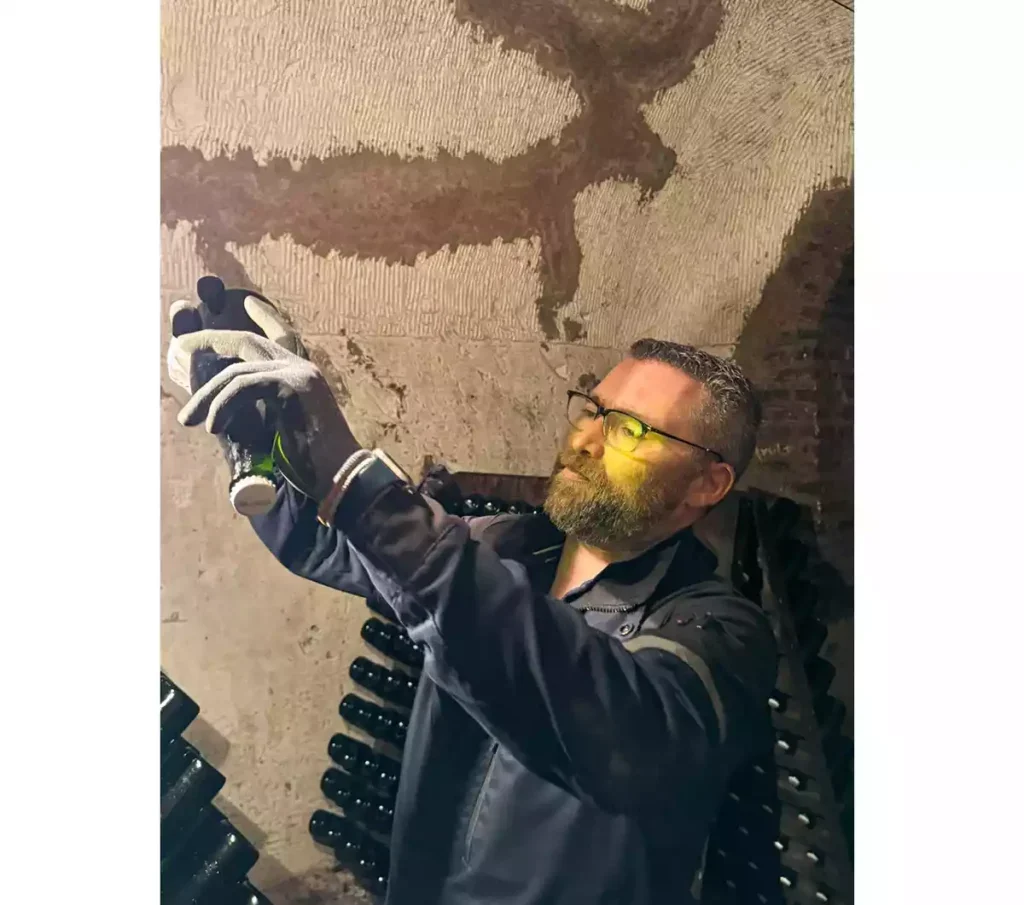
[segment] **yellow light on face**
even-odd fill
[[[646,477],[648,469],[647,463],[633,454],[623,452],[606,444],[604,450],[602,460],[609,479],[618,485],[635,489],[642,485]]]

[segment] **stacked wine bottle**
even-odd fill
[[[345,694],[338,709],[342,719],[374,739],[370,745],[345,733],[337,733],[329,740],[328,753],[333,765],[324,772],[320,786],[325,797],[343,813],[318,808],[312,815],[308,828],[314,840],[332,850],[338,860],[366,890],[380,897],[385,893],[389,866],[389,838],[400,771],[400,759],[408,728],[408,714],[412,707],[424,658],[423,648],[412,641],[405,629],[395,622],[394,613],[383,599],[373,594],[365,600],[373,614],[361,627],[360,636],[374,652],[391,662],[386,666],[360,655],[350,665],[349,676],[354,684],[379,699],[380,704],[359,693]],[[453,515],[479,516],[503,513],[530,514],[538,509],[522,501],[507,504],[493,496],[459,494],[449,475],[441,469],[439,478],[432,488],[423,488]]]
[[[196,749],[182,738],[182,733],[199,713],[199,706],[161,671],[161,905],[270,905],[270,901],[247,881],[246,875],[258,859],[258,852],[211,802],[225,784],[225,777],[206,761]]]
[[[800,509],[786,499],[770,503],[759,495],[744,495],[740,503],[732,571],[733,585],[763,607],[773,622],[780,650],[777,685],[768,702],[772,725],[772,746],[735,776],[709,842],[702,900],[710,905],[807,905],[852,905],[852,743],[843,733],[845,706],[828,692],[836,670],[821,654],[828,630],[818,616],[817,588],[806,578],[809,549],[792,537]]]

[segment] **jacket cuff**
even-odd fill
[[[463,520],[448,515],[438,503],[430,500],[411,486],[393,482],[381,490],[368,505],[358,511],[339,512],[336,524],[352,545],[375,566],[404,588],[409,589],[420,571],[427,565],[440,541],[455,527],[464,525]]]

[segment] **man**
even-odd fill
[[[735,365],[683,345],[642,339],[590,394],[568,393],[569,434],[555,466],[543,514],[458,519],[416,491],[388,457],[359,449],[323,377],[272,307],[250,296],[244,309],[268,336],[207,329],[172,339],[168,364],[184,387],[192,354],[203,351],[236,361],[196,391],[178,418],[221,433],[238,407],[262,400],[278,432],[275,442],[286,475],[272,512],[251,521],[269,550],[294,573],[348,593],[383,596],[426,657],[412,714],[395,808],[388,905],[681,905],[692,902],[707,836],[731,773],[766,740],[769,729],[766,702],[775,678],[776,652],[772,631],[760,610],[713,576],[715,557],[690,532],[691,525],[726,495],[752,456],[760,412],[751,386]]]

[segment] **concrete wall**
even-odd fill
[[[167,0],[162,23],[162,306],[190,293],[204,272],[259,289],[286,307],[332,381],[360,441],[383,445],[414,473],[427,455],[456,469],[545,475],[562,431],[562,393],[611,367],[634,338],[653,334],[739,355],[760,381],[818,395],[811,411],[775,406],[753,483],[795,489],[833,526],[844,521],[843,428],[853,411],[837,414],[832,435],[804,442],[844,388],[823,382],[827,366],[795,378],[773,357],[780,331],[807,345],[792,354],[842,359],[846,346],[825,311],[853,234],[822,243],[818,234],[851,215],[839,203],[852,177],[852,14],[832,0],[567,0],[521,5],[495,0],[345,0],[333,3]],[[263,853],[253,875],[279,905],[337,901],[344,881],[308,839],[305,822],[321,801],[318,786],[349,662],[365,649],[356,632],[367,612],[361,601],[304,584],[276,565],[227,505],[224,466],[210,437],[177,428],[175,400],[164,394],[163,409],[163,667],[202,705],[204,722],[191,734],[228,777],[222,803]],[[816,277],[795,280],[792,260],[809,254]],[[794,287],[809,325],[791,324]]]

